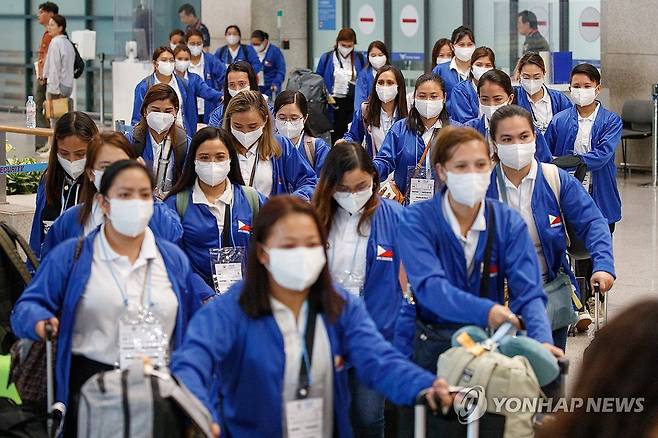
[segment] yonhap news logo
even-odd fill
[[[487,402],[484,388],[478,385],[478,386],[462,388],[455,396],[453,403],[453,407],[457,416],[458,420],[461,424],[468,424],[481,418],[487,410]]]

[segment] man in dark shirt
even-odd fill
[[[191,30],[197,30],[201,32],[203,36],[203,48],[206,53],[209,49],[210,43],[210,36],[208,28],[197,18],[195,8],[190,4],[184,4],[178,9],[179,17],[181,22],[186,25],[185,34]]]
[[[538,30],[538,22],[536,16],[532,11],[524,10],[517,15],[517,27],[519,34],[526,37],[523,47],[523,53],[532,52],[550,51],[549,45],[546,39],[542,36]]]

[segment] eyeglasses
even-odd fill
[[[300,115],[293,115],[289,116],[289,117],[283,114],[276,115],[276,119],[283,122],[297,122],[303,119],[304,117]]]

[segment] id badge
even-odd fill
[[[364,282],[364,276],[357,274],[346,273],[343,277],[339,282],[343,288],[344,288],[351,294],[358,297],[362,295],[362,293]]]
[[[226,248],[210,249],[211,269],[213,279],[214,289],[217,294],[222,294],[228,291],[231,286],[243,278],[246,249],[245,247],[224,247]]]
[[[322,438],[323,430],[323,398],[309,398],[286,402],[286,417],[287,433],[288,438]]]
[[[425,168],[421,168],[417,172],[415,167],[409,167],[409,176],[416,172],[416,177],[410,178],[408,188],[408,195],[409,205],[419,202],[431,199],[435,193],[435,181],[432,176],[431,171],[429,171]]]
[[[150,312],[126,312],[119,322],[119,365],[121,369],[126,369],[136,361],[141,361],[146,357],[150,358],[152,364],[155,366],[165,367],[167,363],[168,337],[158,319]]]

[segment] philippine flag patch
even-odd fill
[[[251,225],[243,223],[242,221],[238,220],[238,232],[250,234],[248,233],[251,233],[252,229]]]
[[[491,264],[489,271],[489,275],[490,277],[494,277],[498,275],[498,268],[497,264]]]
[[[386,261],[392,261],[394,256],[394,254],[392,248],[379,245],[377,245],[377,260]]]
[[[562,226],[562,220],[561,216],[554,216],[549,214],[549,223],[551,228],[559,227]]]

